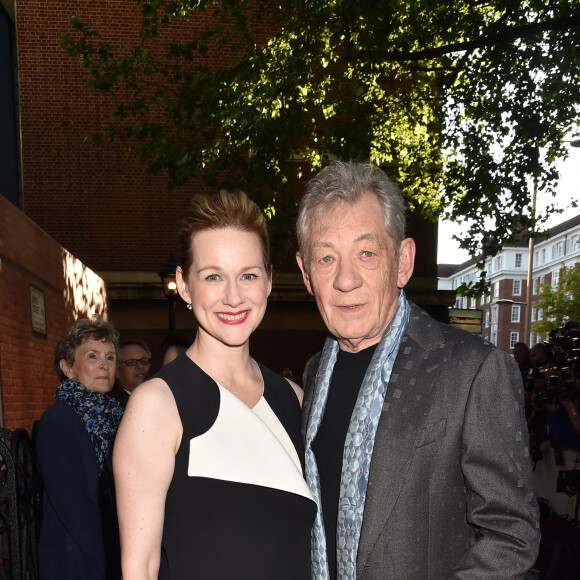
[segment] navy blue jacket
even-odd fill
[[[43,498],[43,514],[39,545],[40,580],[117,580],[121,578],[118,528],[115,514],[104,499],[101,481],[99,477],[96,456],[92,442],[81,421],[72,408],[58,400],[55,405],[44,413],[39,423],[36,442],[39,468],[44,487]]]

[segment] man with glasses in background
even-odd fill
[[[120,361],[116,373],[116,378],[114,387],[110,394],[120,402],[124,410],[130,395],[134,389],[142,383],[148,376],[151,366],[152,359],[150,350],[145,343],[137,340],[128,340],[120,344]]]

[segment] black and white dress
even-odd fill
[[[174,396],[183,426],[183,435],[175,460],[174,475],[167,494],[163,535],[160,580],[214,579],[293,580],[310,579],[310,531],[316,512],[316,505],[303,478],[303,450],[300,432],[300,405],[292,388],[284,378],[259,365],[264,381],[264,394],[252,410],[226,389],[219,385],[183,353],[174,362],[161,369],[157,376],[168,384]]]

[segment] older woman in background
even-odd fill
[[[44,413],[39,423],[36,442],[39,468],[44,487],[43,498],[43,511],[39,547],[40,577],[44,579],[75,580],[112,580],[121,578],[119,543],[114,497],[111,461],[113,442],[123,413],[119,402],[107,395],[113,386],[118,358],[118,332],[107,322],[81,319],[73,325],[55,349],[54,364],[61,381],[55,393],[56,404]]]

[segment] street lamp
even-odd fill
[[[530,231],[528,247],[528,261],[527,276],[526,299],[526,308],[524,330],[524,341],[528,346],[530,343],[530,332],[532,301],[532,283],[533,263],[534,243],[535,245],[534,231],[535,227],[533,221],[535,219],[536,207],[537,188],[538,180],[535,174],[533,184],[533,190],[531,208],[532,225]]]
[[[161,270],[158,273],[162,281],[163,290],[165,296],[168,300],[168,325],[170,334],[175,331],[175,307],[178,294],[176,280],[176,270],[178,263],[172,257],[164,263]]]
[[[528,345],[530,345],[530,331],[531,321],[532,299],[532,277],[533,263],[534,241],[534,225],[531,226],[529,237],[528,266],[527,277],[526,311],[524,330],[524,342]],[[536,202],[538,180],[537,175],[534,175],[531,209],[532,222],[535,218]],[[564,142],[568,142],[572,147],[580,148],[580,139],[575,139],[573,140],[564,140]]]

